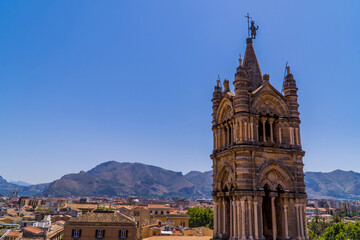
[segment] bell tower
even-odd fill
[[[270,78],[268,74],[262,75],[260,68],[253,46],[253,41],[257,29],[252,21],[251,32],[252,37],[247,38],[244,60],[240,58],[233,82],[234,88],[234,94],[229,90],[229,81],[225,80],[222,88],[219,77],[213,95],[213,118],[212,125],[214,148],[211,157],[213,164],[213,196],[215,204],[214,217],[214,239],[257,239],[308,239],[306,228],[305,213],[305,204],[306,198],[302,158],[305,153],[302,149],[300,134],[300,123],[296,82],[288,66],[283,88],[284,96],[270,84]]]

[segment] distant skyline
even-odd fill
[[[0,175],[9,181],[25,181],[33,184],[54,181],[65,174],[88,170],[103,162],[113,160],[121,162],[139,162],[186,173],[192,170],[207,171],[211,169],[212,136],[211,127],[211,97],[218,73],[222,81],[226,78],[232,83],[240,54],[244,55],[247,32],[247,22],[245,16],[248,12],[259,26],[254,46],[262,72],[270,74],[270,83],[281,92],[285,64],[287,60],[297,81],[300,109],[302,146],[306,153],[304,160],[304,171],[332,171],[336,169],[360,171],[358,160],[360,153],[360,108],[356,105],[360,102],[358,69],[360,65],[360,1],[249,1],[181,0],[123,1],[65,0],[61,2],[38,0],[34,1],[0,1],[0,156],[1,162]]]

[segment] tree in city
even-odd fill
[[[314,218],[308,222],[308,232],[309,236],[312,240],[317,239],[318,239],[322,236],[325,231],[330,225],[325,219],[318,216],[314,216]]]
[[[359,221],[354,223],[350,222],[346,224],[343,222],[337,222],[339,223],[335,223],[330,227],[328,227],[325,231],[323,235],[323,239],[336,240],[343,240],[352,239],[350,240],[360,239],[360,225]]]
[[[195,207],[189,209],[187,214],[188,214],[190,218],[189,221],[189,226],[192,227],[209,227],[207,228],[213,229],[213,225],[214,217],[213,210],[209,208],[205,208],[205,209],[197,207]]]

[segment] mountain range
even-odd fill
[[[86,172],[82,171],[76,174],[69,174],[62,177],[62,178],[51,183],[40,195],[48,197],[55,196],[59,197],[76,196],[126,196],[133,195],[141,197],[154,197],[161,196],[165,197],[169,196],[190,197],[209,197],[212,189],[197,183],[197,178],[205,178],[212,175],[207,172],[203,173],[199,172],[192,172],[184,176],[181,172],[175,172],[158,167],[139,163],[121,163],[114,161],[110,161],[101,164]]]
[[[308,195],[308,198],[319,199],[337,199],[360,200],[360,173],[350,171],[336,170],[328,173],[316,172],[306,172],[305,177],[306,191]]]
[[[58,197],[101,196],[122,196],[124,197],[132,195],[145,198],[160,197],[173,197],[202,198],[200,197],[210,198],[212,189],[212,171],[202,172],[196,171],[192,171],[184,175],[180,172],[171,171],[155,166],[148,165],[140,163],[134,163],[109,161],[101,164],[86,172],[84,171],[65,175],[61,178],[50,183],[25,186],[21,182],[17,184],[7,181],[0,176],[0,194],[7,195],[13,192],[18,192],[20,196]],[[316,172],[306,172],[305,177],[306,191],[309,198],[316,199],[360,199],[360,173],[349,171],[336,170],[328,173]]]

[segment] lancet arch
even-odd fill
[[[293,178],[289,171],[286,168],[286,167],[281,164],[274,161],[271,162],[266,164],[262,167],[259,170],[258,175],[257,173],[258,179],[258,183],[257,183],[259,188],[262,188],[267,184],[272,191],[276,191],[279,184],[283,190],[292,190],[293,186]]]
[[[225,162],[222,167],[218,175],[217,176],[218,189],[221,190],[225,189],[230,190],[233,186],[233,175],[234,173],[232,168],[229,164]]]
[[[231,119],[234,114],[234,111],[231,103],[229,99],[225,98],[221,101],[221,102],[218,110],[216,120],[217,118],[218,123],[220,123],[228,120]]]
[[[289,114],[289,110],[287,105],[284,100],[275,94],[271,92],[264,92],[256,97],[253,101],[251,105],[252,110],[260,114],[268,114],[272,116],[274,116],[287,117]]]

